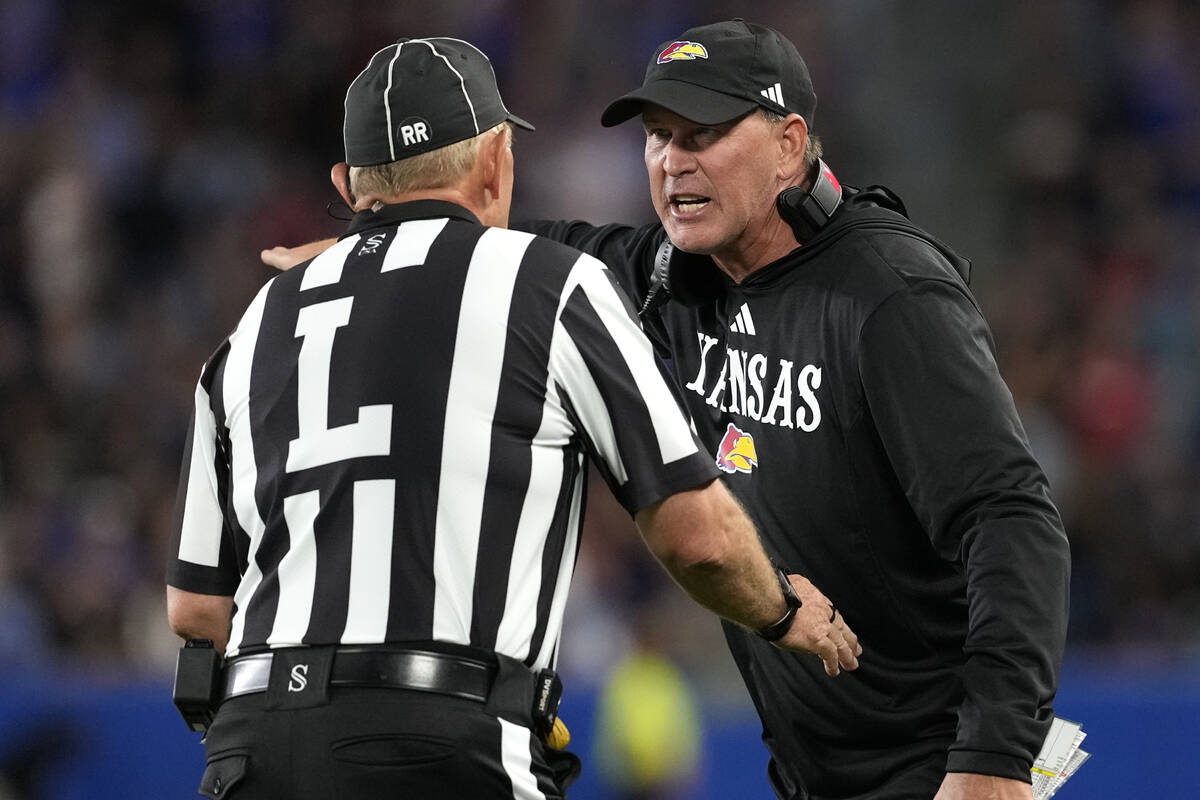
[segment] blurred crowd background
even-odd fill
[[[167,629],[163,609],[165,546],[194,386],[200,367],[271,272],[257,260],[261,248],[338,234],[345,224],[330,215],[329,165],[339,160],[343,90],[374,51],[400,36],[453,35],[473,41],[492,57],[507,105],[539,129],[518,135],[515,216],[641,222],[651,219],[638,125],[601,129],[598,115],[608,101],[639,83],[652,48],[695,24],[739,15],[774,26],[795,41],[809,66],[819,99],[815,123],[831,167],[845,184],[887,184],[905,199],[912,218],[974,262],[973,287],[993,327],[1002,368],[1064,516],[1075,554],[1069,658],[1193,669],[1200,664],[1200,43],[1200,5],[1190,0],[1047,0],[1040,3],[661,0],[431,0],[427,2],[236,0],[117,1],[5,0],[0,4],[0,675],[49,669],[134,678],[169,675],[177,643]],[[602,490],[595,491],[563,644],[568,685],[606,687],[615,673],[662,688],[653,695],[685,715],[695,700],[744,711],[747,701],[714,621],[688,602],[644,554],[628,519]],[[630,702],[611,691],[603,703]]]

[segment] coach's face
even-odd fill
[[[781,224],[774,205],[777,194],[787,185],[780,160],[785,148],[779,128],[757,112],[724,123],[707,125],[696,123],[656,105],[647,104],[642,116],[646,137],[644,154],[654,206],[673,244],[687,252],[712,255],[734,277],[763,265],[761,258],[777,252]],[[787,249],[796,246],[793,238]]]

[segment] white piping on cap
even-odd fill
[[[393,83],[393,71],[394,65],[400,54],[404,43],[398,43],[396,46],[396,52],[388,66],[388,82],[385,88],[383,98],[385,110],[391,160],[395,161],[396,157],[392,124],[389,96]]]
[[[465,87],[465,82],[461,74],[453,67],[448,58],[437,51],[433,44],[432,40],[424,39],[415,39],[411,42],[419,42],[428,46],[434,54],[443,60],[451,71],[458,77],[464,98],[467,103],[471,113],[476,136],[480,133],[479,125],[473,104]]]

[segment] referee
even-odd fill
[[[575,757],[550,747],[559,686],[552,670],[580,531],[587,462],[594,463],[669,573],[700,603],[786,647],[818,653],[830,675],[856,667],[857,641],[821,593],[799,575],[788,578],[770,564],[748,519],[719,483],[713,461],[699,445],[616,283],[599,261],[545,239],[507,230],[513,178],[512,126],[532,127],[506,111],[487,57],[461,39],[404,39],[379,51],[346,91],[344,132],[346,160],[333,179],[355,215],[344,238],[318,257],[267,282],[200,374],[167,574],[169,624],[184,639],[212,639],[223,658],[200,792],[211,798],[448,797],[560,798],[577,770]]]

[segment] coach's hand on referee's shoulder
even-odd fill
[[[332,238],[312,242],[294,247],[276,246],[270,249],[261,250],[260,258],[264,264],[281,271],[285,271],[295,266],[315,257],[333,245],[337,240]]]
[[[260,251],[260,259],[266,265],[280,271],[286,271],[319,255],[337,242],[337,237],[316,241],[293,247],[277,246]],[[350,167],[345,161],[335,163],[331,168],[330,175],[332,183],[340,195],[347,211],[352,214],[378,206],[375,195],[364,196],[356,198],[350,189]]]
[[[846,623],[845,619],[828,598],[804,576],[791,573],[788,578],[796,594],[802,602],[787,633],[773,644],[783,649],[812,653],[820,657],[829,676],[837,676],[841,669],[854,670],[858,668],[858,657],[863,652],[857,636]]]

